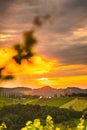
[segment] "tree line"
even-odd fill
[[[61,109],[57,107],[42,106],[36,105],[28,105],[30,104],[24,105],[18,104],[16,105],[5,106],[2,108],[0,108],[0,123],[4,121],[5,122],[7,126],[7,130],[20,130],[23,126],[24,128],[25,123],[30,120],[33,121],[33,120],[38,118],[40,119],[42,124],[44,124],[45,120],[47,116],[48,115],[52,116],[53,120],[55,123],[59,123],[72,120],[75,119],[76,119],[80,118],[83,112],[76,111],[72,109],[68,109],[62,108]],[[87,118],[87,114],[85,114],[85,118]]]

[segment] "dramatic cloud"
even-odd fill
[[[81,44],[83,45],[80,44],[79,46],[79,42],[77,45],[73,45],[59,51],[58,54],[61,61],[66,64],[86,64],[87,66],[87,59],[86,61],[87,57],[87,44]]]
[[[43,67],[40,68],[39,63],[36,67],[38,68],[36,71],[35,69],[35,65],[31,70],[35,70],[38,74],[39,71],[41,75],[50,77],[55,76],[53,77],[66,76],[78,76],[78,78],[70,78],[70,83],[72,79],[78,79],[81,74],[81,76],[83,75],[87,75],[87,68],[86,70],[87,64],[87,10],[87,0],[60,0],[62,1],[54,0],[16,0],[18,1],[12,0],[0,0],[0,47],[3,48],[3,47],[12,48],[15,43],[19,44],[20,43],[21,44],[19,48],[23,45],[23,40],[21,34],[22,32],[27,31],[34,30],[35,32],[35,36],[38,42],[39,43],[35,46],[34,50],[38,55],[42,56],[47,59],[54,60],[56,61],[56,68],[54,67],[52,72],[43,74],[42,72],[45,72],[45,68]],[[16,56],[16,63],[12,60],[11,62],[14,67],[14,68],[18,67],[18,74],[20,69],[19,69],[21,65],[25,64],[26,58],[21,59],[23,53],[23,57],[27,55],[24,52],[25,50],[23,46],[23,51],[22,50],[21,57],[19,53],[14,56],[15,57]],[[1,68],[0,72],[3,72],[4,74],[8,73],[6,68],[4,72],[3,65],[5,61],[3,59],[2,61]],[[48,66],[46,69],[46,73],[49,66],[50,63],[48,61]],[[28,69],[28,62],[27,64],[26,62],[27,65],[26,73]],[[19,60],[17,62],[17,58],[18,56]],[[46,64],[43,64],[43,66],[47,66]],[[26,67],[22,66],[25,70]],[[19,64],[15,65],[20,62],[20,66]],[[83,82],[83,78],[81,77],[81,78]],[[8,66],[9,70],[11,69]],[[68,79],[65,80],[68,81]],[[27,46],[26,49],[27,51]],[[23,59],[23,64],[22,62]],[[14,71],[16,70],[15,68]],[[86,76],[85,77],[86,80]]]
[[[67,5],[68,9],[77,9],[75,10],[80,9],[80,10],[83,9],[81,10],[86,11],[87,8],[87,1],[85,0],[72,0],[70,1],[68,0],[68,2],[66,2],[66,7]],[[86,12],[85,13],[87,14]]]
[[[87,59],[86,61],[87,57],[87,44],[81,44],[77,43],[79,44],[71,45],[67,46],[62,48],[62,47],[57,46],[59,45],[50,46],[52,47],[48,46],[47,47],[43,52],[44,55],[44,53],[47,54],[49,57],[57,59],[59,63],[64,65],[79,64],[83,64],[87,65]]]

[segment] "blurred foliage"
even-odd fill
[[[35,17],[33,22],[35,26],[40,27],[44,24],[44,22],[48,21],[49,19],[50,21],[51,15],[49,14],[47,14],[43,16],[35,16]]]
[[[0,68],[0,79],[5,80],[9,80],[14,78],[14,76],[12,75],[5,75],[7,76],[2,75],[2,71],[6,68],[5,67],[1,67],[3,68]]]
[[[52,117],[48,115],[46,119],[46,123],[45,124],[47,125],[43,126],[45,125],[41,125],[40,119],[35,119],[34,122],[30,121],[27,122],[25,127],[20,130],[53,130],[54,129],[54,125],[53,122]],[[55,128],[55,130],[60,130],[60,128]]]
[[[34,46],[37,42],[37,40],[34,36],[34,31],[32,30],[28,31],[25,31],[23,34],[24,42],[22,44],[20,43],[15,44],[13,47],[13,49],[17,52],[15,56],[13,56],[13,58],[16,62],[17,64],[21,64],[21,62],[24,58],[25,59],[29,61],[29,63],[31,63],[29,60],[29,58],[30,58],[34,55],[33,48]],[[8,75],[4,76],[2,73],[3,70],[5,70],[6,66],[5,64],[1,69],[0,67],[0,79],[3,80],[9,80],[14,78],[14,76],[12,75]]]
[[[49,124],[49,117],[46,121],[47,121],[47,125],[46,123],[45,120],[48,114],[49,115],[53,118],[53,120],[56,124],[65,122],[69,122],[70,123],[69,121],[75,119],[79,119],[81,116],[83,112],[79,112],[72,110],[65,109],[61,109],[57,107],[42,106],[36,105],[31,105],[25,104],[27,105],[16,104],[18,105],[12,105],[4,106],[1,108],[0,109],[0,122],[5,122],[7,126],[7,130],[19,130],[25,126],[24,124],[29,120],[32,121],[35,119],[39,118],[41,122],[41,124],[45,126],[45,125],[48,126],[54,122],[50,122]]]
[[[7,127],[4,121],[0,126],[0,130],[4,130],[8,128]]]
[[[51,116],[48,115],[46,119],[45,125],[43,125],[41,124],[40,119],[34,119],[34,122],[30,121],[27,122],[25,127],[24,127],[20,130],[61,130],[61,128],[57,127],[55,127]],[[76,128],[73,128],[76,130],[84,130],[85,126],[84,125],[84,117],[82,114],[82,117],[80,119],[80,123],[78,124]],[[69,125],[65,125],[67,126],[63,129],[66,130],[71,130],[73,129],[69,127]],[[68,124],[69,124],[69,123],[68,122]]]
[[[78,112],[72,111],[75,113],[70,112],[70,110],[61,109],[54,107],[46,107],[48,106],[41,107],[37,105],[33,106],[34,105],[23,105],[17,104],[19,105],[15,105],[4,107],[1,109],[0,110],[0,122],[4,122],[3,121],[6,123],[2,123],[0,127],[0,128],[4,128],[0,130],[4,130],[6,127],[7,129],[8,130],[85,130],[86,124],[84,123],[85,119],[85,115],[87,115],[87,113],[82,114],[83,112],[79,112],[79,114],[78,116]],[[77,119],[75,118],[79,119],[80,117],[80,121],[75,124],[74,123],[72,119]],[[54,122],[57,123],[61,122],[64,127],[61,128],[59,125],[55,125]],[[61,117],[59,118],[57,118],[56,115],[59,116]],[[67,116],[67,121],[65,118],[66,118],[66,117]],[[23,124],[27,123],[26,124],[26,125]],[[81,117],[81,113],[82,115]],[[68,117],[67,115],[69,115]],[[71,113],[73,114],[70,114]]]
[[[2,78],[5,80],[9,80],[14,78],[14,76],[12,75],[7,75]]]
[[[27,31],[23,33],[24,41],[24,43],[22,44],[18,44],[14,45],[13,49],[14,48],[16,50],[17,54],[13,57],[18,64],[21,64],[21,61],[24,59],[28,59],[34,55],[33,51],[33,47],[37,42],[36,38],[34,36],[34,31],[32,30],[28,31]]]

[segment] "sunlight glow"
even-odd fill
[[[11,35],[9,34],[0,34],[0,39],[5,39],[11,37]]]
[[[4,71],[3,69],[1,74],[5,76],[10,74],[11,75],[15,76],[16,78],[19,77],[17,81],[18,84],[25,85],[29,86],[29,84],[34,87],[34,86],[39,87],[46,85],[47,85],[58,88],[62,87],[75,86],[83,86],[85,87],[87,83],[87,76],[85,74],[87,71],[86,65],[80,65],[82,64],[76,65],[61,66],[59,65],[58,64],[55,60],[45,60],[41,57],[37,55],[34,56],[30,59],[23,59],[21,63],[22,64],[17,64],[15,60],[12,58],[16,53],[14,50],[6,48],[1,48],[0,51],[0,68],[3,67],[5,67]],[[71,75],[70,76],[71,72],[77,73],[79,75]],[[83,75],[80,75],[81,70],[83,73]],[[26,76],[26,78],[25,78],[22,76]],[[27,78],[28,76],[31,78]],[[15,79],[14,80],[15,82]]]
[[[80,28],[76,30],[73,32],[73,35],[78,38],[79,37],[87,36],[87,29],[85,28]]]
[[[47,78],[41,77],[43,78],[40,78],[37,80],[46,81],[49,79]]]

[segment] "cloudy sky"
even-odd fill
[[[6,67],[5,68],[2,72],[2,75],[11,74],[16,78],[13,79],[8,81],[1,78],[0,81],[0,86],[5,87],[23,86],[34,87],[41,87],[45,85],[50,85],[50,86],[59,88],[62,87],[73,87],[71,86],[87,88],[87,0],[60,0],[62,1],[56,0],[4,0],[0,0],[0,68]],[[38,42],[35,46],[34,49],[35,55],[31,59],[33,62],[33,64],[28,63],[26,59],[23,59],[20,65],[15,62],[12,57],[16,54],[15,53],[13,49],[13,45],[19,42],[21,45],[23,41],[23,39],[22,32],[27,31],[34,29],[34,35],[36,38]],[[36,24],[35,22],[36,19]]]

